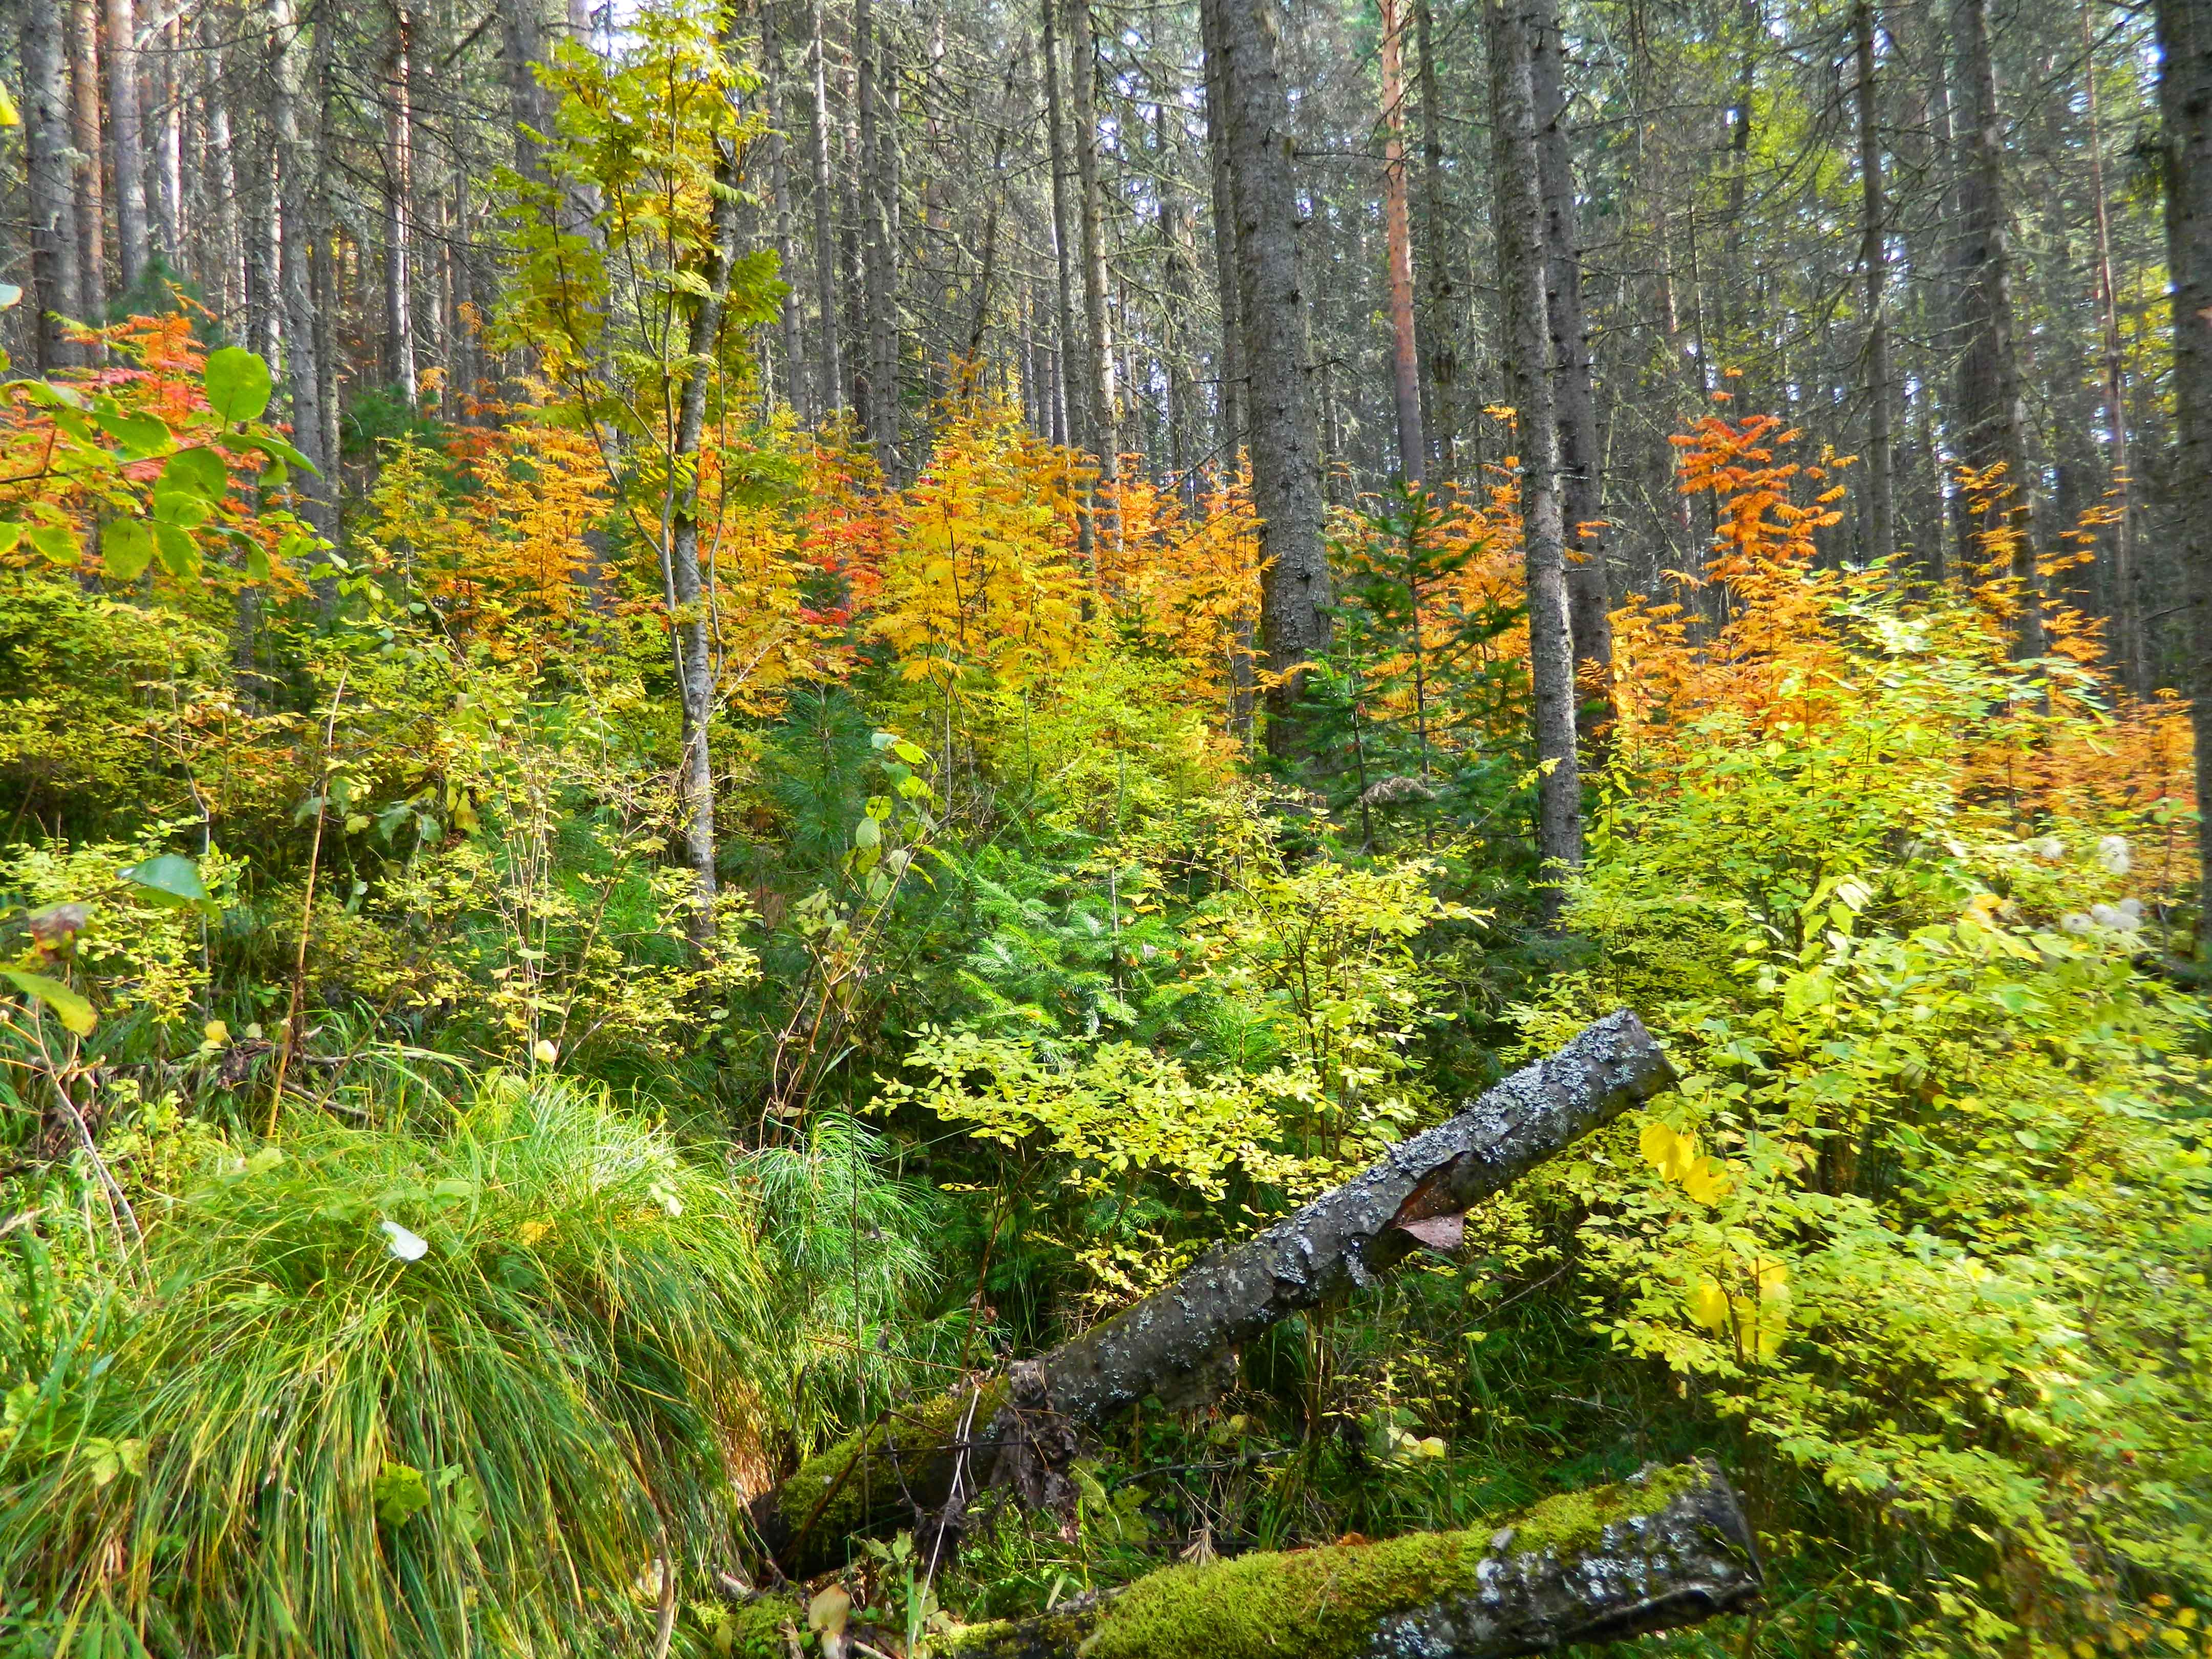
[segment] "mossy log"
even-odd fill
[[[1704,1462],[1650,1470],[1619,1485],[1553,1498],[1520,1515],[1461,1532],[1418,1534],[1380,1543],[1349,1543],[1166,1568],[1116,1591],[1065,1606],[1039,1617],[958,1628],[933,1638],[932,1652],[948,1659],[1501,1659],[1676,1628],[1749,1605],[1763,1589],[1755,1544],[1735,1495],[1716,1466]],[[763,1597],[748,1609],[740,1654],[781,1656],[781,1635],[797,1603]]]
[[[1212,1398],[1232,1376],[1240,1346],[1281,1319],[1373,1283],[1421,1244],[1455,1246],[1462,1214],[1589,1132],[1668,1086],[1674,1073],[1635,1014],[1623,1010],[1586,1027],[1556,1054],[1514,1073],[1447,1121],[1396,1146],[1374,1165],[1237,1248],[1212,1251],[1174,1284],[1009,1376],[954,1392],[885,1419],[809,1459],[788,1480],[755,1500],[751,1513],[764,1548],[782,1572],[808,1577],[842,1560],[849,1536],[919,1516],[956,1514],[980,1485],[1011,1481],[1036,1502],[1039,1468],[1063,1463],[1073,1435],[1094,1431],[1147,1396],[1179,1407]]]

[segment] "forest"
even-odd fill
[[[2212,1659],[2212,0],[0,0],[0,1659],[1488,1659],[1565,1650],[1720,1659]]]

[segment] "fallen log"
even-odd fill
[[[1501,1659],[1677,1628],[1750,1605],[1764,1588],[1755,1542],[1735,1495],[1717,1467],[1703,1461],[1645,1472],[1620,1485],[1553,1498],[1517,1516],[1471,1528],[1169,1567],[1119,1589],[1032,1618],[963,1627],[933,1635],[930,1651],[942,1659],[1363,1659],[1370,1655],[1424,1659]],[[761,1596],[732,1616],[733,1651],[743,1659],[781,1659],[785,1631],[805,1626],[793,1597]],[[895,1650],[839,1605],[823,1648]]]
[[[1032,1504],[1053,1499],[1074,1441],[1148,1396],[1171,1407],[1194,1405],[1217,1394],[1233,1375],[1240,1346],[1283,1318],[1372,1284],[1418,1247],[1455,1248],[1465,1212],[1589,1132],[1668,1086],[1674,1074],[1636,1015],[1623,1010],[1588,1026],[1555,1054],[1508,1077],[1451,1119],[1394,1147],[1375,1164],[1238,1247],[1212,1251],[1175,1283],[1035,1361],[895,1413],[807,1460],[790,1479],[753,1500],[750,1516],[768,1559],[781,1573],[805,1577],[842,1561],[848,1538],[902,1520],[956,1530],[963,1505],[985,1484],[1012,1484]]]

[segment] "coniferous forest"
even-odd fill
[[[2212,0],[0,0],[0,1659],[1492,1659],[1574,1648],[1738,1659],[2212,1659],[2212,831],[2198,809],[2212,766]]]

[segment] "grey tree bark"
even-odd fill
[[[2118,501],[2118,522],[2113,526],[2112,641],[2124,686],[2134,696],[2148,696],[2152,688],[2143,611],[2143,570],[2135,534],[2137,500],[2130,459],[2130,439],[2125,399],[2124,361],[2119,324],[2107,186],[2104,166],[2100,102],[2091,22],[2091,0],[2083,0],[2080,11],[2097,257],[2097,289],[2100,327],[2100,383],[2110,458],[2108,478]]]
[[[106,0],[109,132],[112,170],[115,190],[119,275],[123,291],[136,289],[149,249],[149,236],[144,178],[143,142],[139,98],[140,56],[136,43],[137,20],[134,0]]]
[[[1892,371],[1887,295],[1886,211],[1876,96],[1874,7],[1870,0],[1856,0],[1852,12],[1862,199],[1861,259],[1867,325],[1864,366],[1869,436],[1868,476],[1869,557],[1882,558],[1897,550],[1894,501],[1894,447],[1892,428]]]
[[[2165,150],[2166,236],[2172,291],[2177,447],[2178,537],[2185,586],[2191,669],[2186,687],[2194,715],[2196,778],[2199,801],[2212,800],[2212,0],[2159,0],[2156,26],[2161,57],[2158,90]],[[2212,811],[2199,814],[2199,868],[2212,872]],[[2212,955],[2212,907],[2199,902],[2197,944],[2200,958]]]
[[[510,122],[514,130],[514,167],[522,178],[535,182],[543,179],[543,138],[550,124],[545,90],[538,81],[535,67],[544,59],[544,22],[538,0],[496,0],[501,29],[501,64],[507,86]]]
[[[1574,660],[1578,674],[1591,677],[1608,702],[1612,648],[1607,538],[1604,528],[1603,467],[1584,302],[1583,261],[1571,140],[1567,131],[1562,39],[1556,0],[1532,0],[1528,23],[1541,201],[1546,322],[1555,380],[1566,587]]]
[[[836,199],[831,185],[830,148],[830,118],[827,86],[825,24],[823,0],[810,0],[808,16],[811,110],[810,154],[813,195],[814,271],[819,320],[817,365],[819,371],[816,409],[818,417],[830,417],[846,406],[839,343],[840,321],[835,220]]]
[[[69,0],[70,97],[73,156],[73,191],[77,240],[77,316],[94,325],[104,319],[107,304],[105,262],[105,210],[101,149],[101,92],[99,57],[99,13],[95,0]]]
[[[803,320],[791,196],[790,115],[786,95],[785,42],[781,27],[784,7],[772,3],[763,12],[763,58],[765,95],[770,127],[769,178],[775,252],[787,289],[781,304],[779,321],[785,397],[800,422],[808,421],[808,379],[805,370]]]
[[[1216,283],[1222,331],[1217,361],[1221,476],[1225,479],[1235,476],[1244,442],[1245,378],[1243,374],[1234,202],[1229,168],[1225,107],[1220,82],[1220,53],[1214,8],[1200,5],[1204,71],[1204,96],[1207,131]]]
[[[159,238],[161,251],[173,275],[182,275],[185,268],[185,210],[183,166],[183,119],[184,89],[179,70],[182,54],[181,19],[173,12],[162,23],[160,33],[161,44],[153,81],[158,97],[155,127],[155,196],[159,210]]]
[[[393,5],[391,50],[386,68],[385,248],[384,291],[387,373],[410,410],[417,403],[417,345],[412,297],[412,268],[414,141],[412,45],[413,16],[405,0]]]
[[[1965,107],[1966,149],[1959,179],[1960,224],[1957,261],[1960,344],[1955,440],[1961,461],[1980,471],[2002,464],[2002,486],[2011,491],[1980,532],[1966,520],[1960,555],[1963,568],[1978,568],[1986,559],[1976,537],[2002,527],[2011,535],[2010,574],[2019,589],[2021,605],[2014,649],[2022,659],[2043,655],[2045,640],[2033,532],[2034,493],[2027,464],[2027,411],[2020,376],[2013,292],[2013,256],[2004,193],[2002,118],[1990,38],[1987,0],[1954,0],[1953,30]]]
[[[41,373],[76,365],[81,354],[66,338],[62,319],[77,308],[82,296],[78,261],[79,249],[71,156],[72,127],[63,0],[27,0],[21,44],[25,98],[21,113],[26,141],[33,299],[37,307],[35,324],[36,363]]]
[[[899,400],[896,280],[890,150],[884,107],[882,66],[891,56],[875,33],[872,0],[854,0],[854,28],[861,164],[862,260],[867,368],[860,415],[887,481],[897,481]]]
[[[1069,168],[1057,20],[1060,0],[1040,0],[1048,154],[1051,171],[1051,225],[1055,279],[1056,379],[1063,441],[1072,447],[1089,447],[1089,415],[1082,388],[1087,377],[1075,368],[1079,348],[1074,319],[1073,228],[1068,200]],[[1097,576],[1094,518],[1087,509],[1077,515],[1078,555],[1093,588]]]
[[[728,284],[738,250],[740,159],[734,142],[719,142],[708,255],[702,274],[705,293],[695,301],[687,338],[687,367],[672,446],[670,532],[664,547],[665,589],[670,597],[676,671],[680,698],[684,855],[696,881],[690,931],[694,945],[704,945],[714,938],[718,883],[714,776],[709,735],[714,691],[708,605],[702,578],[696,461],[704,437],[709,385],[718,378]],[[738,47],[739,8],[726,6],[720,34],[722,52],[733,57]]]
[[[1572,639],[1565,573],[1558,417],[1544,289],[1547,259],[1533,64],[1533,36],[1542,22],[1541,0],[1490,0],[1488,16],[1495,102],[1496,183],[1501,306],[1507,342],[1506,379],[1517,414],[1531,672],[1537,756],[1545,770],[1539,788],[1538,850],[1547,865],[1572,868],[1581,863],[1582,842]],[[1547,907],[1557,912],[1559,889],[1547,888]]]
[[[1013,1464],[999,1479],[1026,1479],[1020,1466],[1066,1449],[1070,1435],[1096,1431],[1148,1395],[1174,1406],[1200,1403],[1233,1378],[1240,1346],[1283,1318],[1376,1282],[1418,1248],[1455,1245],[1463,1213],[1586,1133],[1669,1086],[1674,1073],[1636,1015],[1623,1010],[1591,1024],[1552,1056],[1511,1075],[1444,1123],[1407,1140],[1368,1170],[1236,1249],[1215,1250],[1172,1285],[1007,1376],[943,1396],[823,1450],[751,1506],[761,1541],[787,1574],[804,1577],[840,1559],[843,1539],[923,1510],[957,1527],[958,1501],[980,1484],[969,1470],[975,1450],[1002,1454]]]
[[[279,177],[283,369],[290,405],[292,441],[321,476],[294,474],[304,517],[326,538],[336,539],[325,417],[317,310],[311,277],[314,183],[319,164],[315,149],[302,130],[299,110],[306,76],[307,47],[293,0],[269,0],[268,23],[270,39],[270,117]]]
[[[1279,757],[1297,757],[1307,749],[1300,716],[1299,669],[1330,642],[1332,587],[1322,539],[1323,506],[1316,412],[1307,380],[1308,306],[1298,273],[1297,201],[1291,164],[1293,139],[1285,92],[1278,69],[1274,0],[1202,0],[1213,13],[1235,222],[1253,495],[1266,564],[1262,579],[1261,629],[1271,684],[1266,694],[1268,748]]]
[[[1099,483],[1111,489],[1120,478],[1120,401],[1110,320],[1106,299],[1108,274],[1103,221],[1103,198],[1099,157],[1099,121],[1096,93],[1098,69],[1096,37],[1089,0],[1069,0],[1072,25],[1070,46],[1085,320],[1083,374],[1079,381],[1084,408],[1080,428],[1099,465]]]

